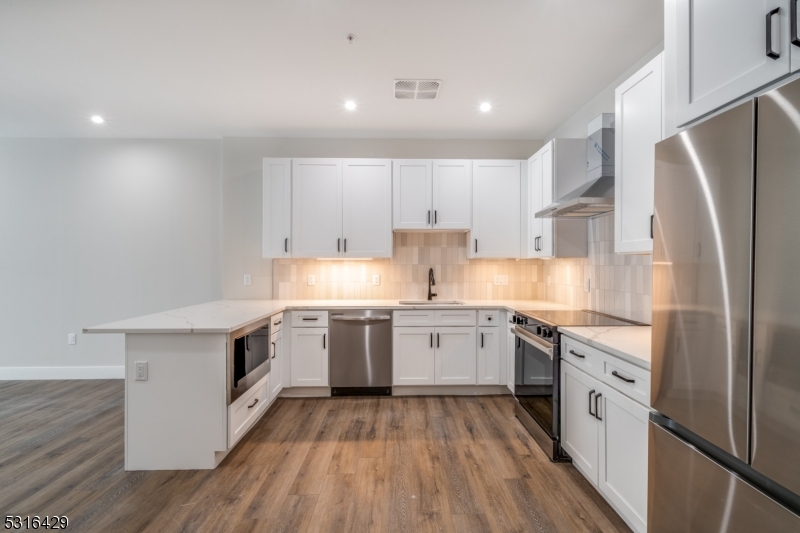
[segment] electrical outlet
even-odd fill
[[[243,279],[243,284],[246,286],[250,286],[251,284],[251,275],[249,274],[244,274]]]
[[[71,345],[75,345],[76,343],[76,334],[74,333],[69,333],[68,336],[68,344]]]
[[[315,275],[308,275],[307,280],[307,285],[310,286],[314,286],[315,284]]]
[[[588,278],[584,281],[584,289],[587,293],[591,291],[591,280],[592,279]]]
[[[508,285],[508,275],[495,275],[494,278],[494,285],[499,286],[504,286]]]
[[[380,275],[378,274],[373,274],[372,279],[372,283],[375,287],[376,286],[380,285]]]
[[[148,361],[135,361],[135,381],[148,381]]]

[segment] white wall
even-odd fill
[[[601,113],[615,113],[615,91],[617,87],[656,56],[664,50],[663,41],[622,74],[607,87],[594,97],[554,130],[545,138],[545,142],[555,138],[586,138],[588,124]]]
[[[84,327],[221,298],[221,140],[130,140],[0,139],[0,339],[0,379],[27,377],[121,377],[124,354],[123,335],[82,335]],[[77,345],[67,345],[67,333],[78,333]]]
[[[407,139],[321,139],[299,138],[224,138],[223,143],[223,270],[222,293],[225,299],[272,299],[272,261],[261,258],[262,181],[262,159],[266,157],[419,158],[510,159],[526,159],[541,147],[542,141],[494,140],[429,140]],[[243,286],[243,274],[251,274],[252,286]]]

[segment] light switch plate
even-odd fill
[[[584,281],[584,289],[587,293],[591,291],[591,280],[592,279],[588,278]]]
[[[76,343],[76,334],[74,333],[69,333],[68,336],[68,344],[71,345],[75,345]]]
[[[380,275],[378,274],[373,274],[372,279],[372,283],[375,287],[376,286],[380,285]]]
[[[243,284],[246,286],[250,286],[251,284],[251,275],[249,274],[244,274],[243,279]]]
[[[494,285],[499,286],[507,286],[508,284],[508,275],[495,275],[494,278]]]
[[[312,286],[316,285],[315,284],[315,275],[308,275],[307,280],[307,285]]]
[[[148,361],[135,361],[135,381],[147,381],[148,377]]]

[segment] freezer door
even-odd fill
[[[755,256],[753,402],[752,467],[795,493],[800,494],[800,408],[800,278],[800,228],[798,224],[798,203],[800,196],[800,84],[792,83],[758,98],[758,160],[756,184],[756,233]]]
[[[750,101],[657,144],[655,155],[655,207],[653,273],[653,316],[651,401],[654,408],[693,432],[740,459],[747,461],[748,431],[748,405],[752,222],[754,102]]]
[[[651,421],[649,429],[649,469],[648,532],[655,533],[715,532],[736,533],[769,532],[800,532],[800,518],[761,492],[668,431]]]

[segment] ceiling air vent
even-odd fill
[[[394,80],[394,91],[395,99],[410,100],[416,99],[425,100],[431,100],[437,98],[439,89],[441,84],[440,80]]]

